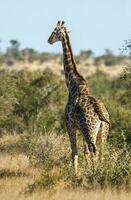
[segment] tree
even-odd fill
[[[113,54],[112,50],[108,49],[105,49],[105,55],[108,56],[112,57],[113,55]]]
[[[80,56],[84,59],[89,58],[94,56],[94,54],[92,50],[85,50],[87,51],[82,51],[80,52]]]
[[[29,61],[32,62],[37,59],[38,53],[32,48],[26,48],[21,51],[22,56],[24,59]]]
[[[19,53],[20,43],[16,40],[11,40],[9,41],[11,45],[11,46],[7,48],[7,54],[11,61],[12,58],[13,59],[18,60],[20,57],[20,51]]]
[[[16,40],[10,40],[11,45],[11,49],[17,51],[19,51],[20,43]]]
[[[122,52],[120,53],[129,53],[130,57],[131,55],[131,39],[127,40],[124,40],[124,45],[122,45],[122,48],[118,49]]]

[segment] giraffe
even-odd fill
[[[69,37],[69,30],[65,26],[63,20],[62,22],[58,21],[57,25],[54,30],[51,34],[48,40],[49,45],[59,41],[62,43],[63,53],[63,59],[64,71],[66,83],[68,90],[68,101],[65,109],[65,113],[66,125],[71,147],[72,155],[72,159],[74,167],[75,173],[79,172],[78,171],[78,153],[76,139],[76,131],[78,128],[81,132],[85,141],[84,144],[84,152],[85,158],[88,152],[95,155],[97,151],[97,145],[100,144],[100,145],[105,143],[108,135],[109,129],[109,115],[103,103],[92,96],[90,94],[88,85],[84,78],[81,76],[77,70],[77,65],[76,65]]]

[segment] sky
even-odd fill
[[[131,0],[63,0],[0,0],[0,40],[2,41],[0,44],[0,49],[4,51],[7,46],[9,46],[9,40],[13,39],[17,39],[21,44],[21,48],[29,47],[41,52],[54,52],[59,53],[62,51],[60,42],[52,46],[47,43],[47,39],[55,27],[58,20],[64,20],[67,26],[71,31],[70,35],[72,47],[75,54],[79,53],[82,50],[86,50],[90,49],[97,55],[103,54],[105,49],[111,49],[114,53],[119,54],[119,49],[123,44],[124,40],[131,38]]]

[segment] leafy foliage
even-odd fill
[[[64,82],[60,80],[60,78],[53,74],[49,71],[41,72],[27,72],[23,71],[17,72],[11,72],[1,71],[0,76],[0,130],[1,134],[7,133],[7,132],[19,134],[23,132],[36,133],[42,133],[49,132],[53,130],[59,134],[65,132],[64,113],[64,109],[67,99],[67,91]],[[94,75],[88,78],[88,83],[93,95],[103,101],[109,110],[111,123],[110,131],[109,140],[113,144],[121,146],[122,139],[121,134],[124,133],[128,144],[131,142],[130,132],[131,128],[131,123],[130,125],[131,117],[131,91],[130,85],[131,81],[131,76],[130,69],[126,69],[123,75],[118,78],[113,80],[103,73],[99,71]]]
[[[66,89],[63,90],[63,82],[59,80],[59,78],[50,72],[46,72],[42,73],[41,72],[35,73],[30,73],[22,71],[23,72],[16,72],[8,73],[3,71],[0,75],[1,82],[0,89],[0,95],[1,93],[0,100],[0,127],[1,133],[8,132],[10,129],[10,132],[17,132],[18,134],[25,131],[32,132],[44,132],[44,129],[49,130],[53,128],[60,130],[60,125],[62,117],[63,109],[63,104],[65,103],[66,95]],[[58,125],[59,120],[60,122]]]
[[[124,73],[118,78],[113,80],[105,74],[102,72],[98,70],[96,74],[88,80],[91,90],[93,93],[93,95],[102,100],[105,104],[109,112],[110,116],[111,125],[110,130],[109,141],[114,144],[120,146],[122,141],[121,133],[124,133],[125,136],[128,144],[130,144],[131,140],[130,134],[131,126],[130,122],[131,120],[131,94],[131,90],[130,86],[131,76],[130,69],[126,69]]]

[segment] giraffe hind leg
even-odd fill
[[[109,131],[109,124],[108,124],[104,122],[102,122],[100,128],[99,132],[98,132],[96,141],[97,145],[99,148],[99,160],[101,160],[102,159],[105,146],[107,139],[107,138]]]
[[[86,154],[87,150],[87,146],[88,145],[89,152],[96,154],[97,149],[95,143],[95,142],[92,136],[89,132],[88,127],[87,127],[83,125],[80,127],[80,129],[87,144],[86,146],[85,142],[84,145],[84,149],[85,147],[84,151]]]
[[[86,155],[90,152],[89,151],[92,153],[96,154],[97,149],[96,144],[96,140],[98,132],[100,128],[101,123],[99,120],[95,126],[95,127],[93,131],[88,131],[88,125],[82,125],[81,128],[80,128],[83,134],[85,140],[83,141],[84,151],[84,155]]]
[[[88,146],[86,142],[84,136],[83,139],[83,144],[84,150],[83,151],[86,162],[88,161],[88,159],[89,151]]]

